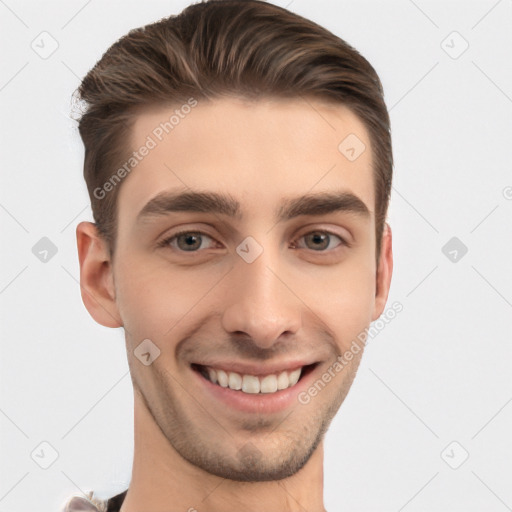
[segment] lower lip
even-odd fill
[[[191,369],[192,372],[199,381],[200,385],[217,400],[231,408],[243,412],[252,413],[269,414],[285,410],[294,404],[301,404],[298,400],[298,395],[309,387],[314,380],[319,364],[317,363],[306,375],[302,376],[296,384],[286,389],[270,393],[258,393],[251,394],[221,386],[213,383],[198,371]]]

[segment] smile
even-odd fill
[[[296,385],[299,380],[316,366],[316,363],[300,367],[290,371],[286,370],[275,373],[259,376],[248,374],[242,374],[232,371],[227,371],[217,368],[195,364],[191,367],[201,374],[208,381],[221,387],[248,394],[270,394],[290,388]]]

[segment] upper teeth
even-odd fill
[[[227,372],[223,370],[206,367],[208,377],[211,382],[216,383],[223,387],[228,387],[234,390],[240,390],[246,393],[271,393],[291,387],[297,383],[301,375],[302,367],[292,371],[283,371],[278,374],[272,374],[261,377],[250,375],[244,375],[234,372]]]

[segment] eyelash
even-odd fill
[[[347,242],[344,238],[337,234],[328,230],[312,230],[302,235],[296,239],[292,240],[292,245],[295,246],[296,242],[302,238],[310,234],[315,233],[327,234],[327,235],[336,237],[340,240],[340,244],[334,248],[329,250],[316,251],[311,249],[312,252],[321,253],[329,253],[335,251],[338,247],[345,246],[350,249],[351,244]],[[166,238],[158,243],[158,247],[163,248],[169,247],[171,241],[177,238],[182,235],[187,234],[193,234],[197,235],[206,236],[211,239],[214,240],[212,236],[204,232],[187,229],[175,233],[171,236]],[[193,253],[197,253],[201,250],[193,251],[183,251],[179,249],[174,249],[179,252],[186,253],[188,252]]]

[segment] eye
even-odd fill
[[[158,247],[167,247],[169,246],[175,249],[186,252],[198,252],[197,249],[201,248],[202,243],[205,238],[208,239],[213,240],[213,238],[203,232],[197,231],[181,231],[159,242]]]
[[[316,251],[326,252],[325,249],[334,249],[340,246],[350,246],[344,239],[337,235],[328,231],[316,230],[301,236],[298,240],[304,238],[306,242],[306,246],[309,242],[311,245],[305,247]],[[332,242],[337,239],[341,242],[336,245],[333,245]],[[296,242],[293,242],[293,248],[297,247]]]
[[[327,249],[333,250],[340,246],[349,246],[349,244],[340,236],[328,231],[320,230],[316,230],[305,234],[292,242],[292,248],[305,248],[310,249],[316,252],[328,252]],[[198,249],[214,248],[213,244],[208,247],[202,247],[204,239],[214,241],[213,237],[201,231],[185,231],[175,233],[158,243],[158,247],[170,247],[178,251],[185,252],[199,252]],[[306,243],[306,247],[297,245],[297,240],[304,238]],[[338,244],[334,245],[335,239],[339,240]]]

